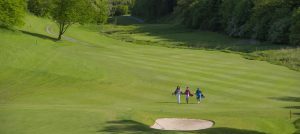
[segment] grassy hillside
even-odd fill
[[[25,134],[40,133],[59,134],[70,133],[74,134],[117,133],[201,133],[209,134],[222,133],[247,133],[251,134],[268,133],[278,134],[295,132],[294,120],[299,116],[299,99],[300,73],[281,66],[271,64],[263,61],[247,60],[240,55],[216,51],[170,48],[152,45],[141,45],[115,40],[99,33],[100,28],[96,26],[74,26],[68,31],[66,36],[73,38],[72,42],[66,40],[58,42],[53,41],[53,36],[45,32],[46,27],[51,26],[55,32],[55,24],[47,20],[28,16],[24,27],[20,28],[24,32],[0,30],[0,52],[0,134]],[[153,124],[155,119],[162,117],[174,117],[208,119],[216,122],[214,128],[200,131],[186,132],[161,131],[149,129],[149,126]],[[176,104],[175,96],[170,94],[177,85],[190,86],[194,91],[199,85],[207,97],[201,104],[197,105],[196,100],[192,97],[192,104]],[[290,108],[295,113],[292,120],[289,119],[289,112]]]
[[[228,36],[217,33],[204,31],[200,31],[188,29],[182,26],[177,25],[165,24],[146,24],[130,26],[124,26],[120,25],[107,25],[102,27],[101,31],[108,36],[117,39],[121,40],[140,44],[166,46],[170,47],[189,48],[195,49],[214,50],[219,50],[227,52],[233,52],[241,54],[247,59],[267,61],[274,64],[286,66],[294,70],[300,70],[300,50],[297,46],[277,45],[271,44],[264,42],[260,42],[255,40],[243,39],[235,39]]]

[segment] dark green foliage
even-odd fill
[[[25,6],[26,4],[24,0],[0,0],[0,26],[3,27],[11,27],[17,25],[19,25],[23,24],[23,23],[22,19],[25,14]]]
[[[29,11],[35,15],[38,16],[48,16],[48,13],[49,15],[51,8],[52,4],[51,2],[53,1],[45,0],[29,0],[27,1],[27,5],[28,11]]]
[[[136,0],[132,10],[132,14],[136,16],[141,17],[148,20],[155,20],[165,16],[173,12],[174,9],[176,5],[176,0]]]
[[[221,0],[194,0],[188,8],[184,15],[184,24],[192,28],[199,28],[205,30],[210,30],[215,31],[220,30],[221,26],[221,18],[218,11],[221,4]]]
[[[290,17],[287,17],[280,19],[274,22],[271,26],[268,33],[268,39],[266,39],[273,43],[279,43],[283,44],[284,43],[288,43],[289,41],[289,29],[291,25],[291,21]]]
[[[220,12],[222,16],[222,25],[224,30],[227,34],[231,36],[238,37],[248,36],[248,31],[246,23],[249,19],[251,15],[252,9],[254,5],[252,1],[253,0],[227,0],[223,2],[221,7]]]
[[[133,15],[144,18],[149,20],[158,19],[162,17],[173,13],[180,22],[189,28],[196,29],[224,32],[230,36],[244,38],[248,38],[280,44],[290,44],[299,45],[300,39],[299,33],[300,33],[299,14],[300,0],[176,0],[136,0],[132,11]]]
[[[249,22],[253,30],[252,33],[252,37],[256,39],[264,41],[266,40],[270,41],[274,43],[287,43],[288,41],[288,36],[282,35],[278,35],[280,32],[285,34],[287,33],[290,26],[287,22],[288,18],[285,18],[291,16],[291,11],[289,5],[283,1],[279,0],[271,0],[273,1],[264,2],[258,1],[255,6],[254,11]],[[274,39],[280,36],[281,36],[280,38],[286,38],[284,39],[278,39],[280,40]],[[281,26],[279,30],[277,26]]]
[[[220,7],[220,12],[221,10],[220,14],[222,18],[221,21],[222,28],[225,29],[228,27],[229,23],[232,19],[234,10],[236,3],[237,3],[241,0],[226,0],[224,1],[223,1]]]
[[[293,45],[300,45],[300,8],[298,8],[298,9],[294,11],[292,18],[292,25],[290,29],[291,32],[289,36],[290,42]]]

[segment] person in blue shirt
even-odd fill
[[[198,104],[199,104],[203,96],[202,91],[199,89],[201,88],[197,88],[196,92],[195,95],[196,93],[196,97]]]

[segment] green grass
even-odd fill
[[[237,54],[214,51],[171,48],[152,45],[142,45],[120,41],[98,33],[101,28],[94,26],[74,26],[65,34],[77,40],[77,42],[62,41],[56,42],[52,40],[52,36],[46,33],[45,29],[47,25],[56,26],[51,21],[30,16],[26,17],[26,25],[20,29],[27,32],[16,32],[0,29],[0,52],[0,134],[31,134],[35,133],[50,134],[61,134],[70,133],[74,134],[117,133],[181,133],[228,134],[243,133],[247,134],[272,133],[276,134],[293,133],[296,129],[293,123],[299,116],[299,102],[300,72],[294,71],[282,66],[274,65],[264,61],[248,60]],[[164,117],[174,117],[208,119],[216,122],[215,126],[210,129],[200,131],[186,132],[162,131],[154,130],[147,127],[154,123],[154,119]],[[200,85],[207,97],[202,104],[178,105],[171,93],[177,85],[190,86],[193,90]],[[289,120],[289,111],[292,107],[294,113],[293,120]],[[149,36],[151,40],[157,37]],[[197,101],[192,97],[192,103]]]
[[[189,30],[184,27],[179,25],[163,24],[144,24],[142,25],[127,26],[115,25],[106,25],[101,28],[101,32],[112,38],[129,42],[141,44],[151,45],[155,44],[156,45],[161,46],[198,49],[211,50],[219,50],[227,52],[233,52],[241,54],[247,59],[262,60],[267,61],[274,64],[281,65],[288,67],[291,69],[300,71],[300,49],[295,46],[279,45],[271,44],[264,42],[259,42],[254,40],[240,39],[235,39],[228,36],[217,33],[212,32]]]

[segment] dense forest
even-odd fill
[[[189,28],[220,32],[226,33],[228,36],[243,38],[248,38],[275,43],[281,44],[300,45],[300,0],[137,0],[134,5],[132,12],[133,15],[149,20],[158,19],[172,15],[181,20],[181,23]]]

